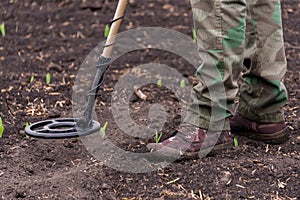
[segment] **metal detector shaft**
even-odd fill
[[[110,30],[105,46],[106,46],[103,51],[102,56],[106,58],[110,58],[113,47],[114,41],[115,43],[116,35],[118,34],[121,23],[125,13],[126,8],[128,4],[128,0],[119,0],[118,6],[113,19]]]
[[[93,84],[90,91],[89,90],[87,106],[82,116],[77,123],[77,126],[84,128],[88,126],[89,126],[92,121],[92,115],[95,102],[98,90],[103,80],[103,77],[105,72],[109,66],[111,61],[111,55],[116,38],[117,33],[118,34],[121,23],[123,19],[124,15],[128,2],[128,0],[119,0],[118,4],[113,20],[112,19],[110,30],[101,56],[99,58],[97,65],[97,70],[96,75],[94,79]]]

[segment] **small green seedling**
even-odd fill
[[[102,128],[101,126],[100,132],[101,138],[104,139],[106,133],[107,125],[108,127],[108,122],[105,122],[104,126]]]
[[[46,76],[46,83],[47,85],[50,84],[51,80],[51,76],[50,73],[47,73]]]
[[[197,33],[195,29],[193,27],[192,31],[193,37],[193,41],[196,42],[197,40]]]
[[[33,83],[34,79],[34,78],[33,74],[30,79],[30,84]]]
[[[0,138],[2,138],[4,130],[4,127],[2,123],[2,119],[0,116]]]
[[[160,78],[157,82],[157,86],[160,87],[162,87],[162,80]]]
[[[0,31],[3,37],[6,35],[5,26],[5,25],[3,22],[0,26]]]
[[[27,121],[25,124],[25,128],[26,128],[30,125],[29,124]],[[29,136],[25,133],[26,140],[27,139],[29,139],[31,137]]]
[[[185,80],[183,79],[180,83],[180,87],[183,88],[185,88],[186,84],[185,86]]]
[[[239,145],[238,140],[235,136],[234,141],[234,147],[238,147]]]
[[[104,37],[107,38],[109,34],[110,30],[110,26],[108,25],[106,25],[105,28],[104,33]]]
[[[156,131],[155,136],[155,143],[158,144],[162,136],[162,131],[159,135],[158,132],[159,131]]]

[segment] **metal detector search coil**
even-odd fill
[[[34,123],[29,126],[25,128],[26,134],[32,137],[48,139],[53,139],[70,138],[77,137],[94,133],[100,130],[100,125],[101,124],[96,121],[92,121],[90,125],[87,128],[83,129],[75,125],[78,121],[78,119],[74,118],[63,118],[59,119],[53,119],[42,121],[35,123]]]

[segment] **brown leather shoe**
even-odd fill
[[[259,141],[272,144],[279,144],[284,142],[289,138],[288,134],[286,130],[286,126],[285,122],[271,123],[267,123],[257,122],[249,119],[240,115],[239,115],[232,117],[230,120],[230,124],[232,133],[236,135],[240,135]]]
[[[161,150],[158,156],[177,156],[181,158],[190,159],[199,157],[202,153],[204,156],[211,151],[217,151],[229,148],[233,146],[233,137],[230,131],[214,132],[210,132],[207,134],[208,131],[195,126],[190,124],[183,124],[178,130],[175,136],[174,136],[159,143],[149,143],[147,146],[148,150],[153,151],[157,151]]]

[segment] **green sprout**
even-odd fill
[[[27,121],[25,124],[25,128],[26,128],[30,125],[29,124]],[[29,136],[25,133],[26,140],[27,139],[29,139],[31,137]]]
[[[238,140],[235,136],[234,138],[234,147],[238,147],[239,145]]]
[[[185,86],[185,80],[183,79],[180,83],[180,87],[183,88],[185,88],[186,84]]]
[[[30,79],[30,85],[34,80],[34,76],[32,75]]]
[[[197,33],[195,29],[193,28],[192,27],[193,40],[195,43],[197,40]]]
[[[160,78],[157,82],[157,86],[160,87],[162,87],[162,80]]]
[[[107,125],[108,127],[108,122],[105,122],[104,126],[102,128],[101,126],[100,132],[101,138],[104,139],[106,133]]]
[[[51,80],[51,76],[50,73],[47,73],[46,76],[46,83],[47,85],[50,84]]]
[[[155,143],[158,144],[162,136],[162,132],[161,131],[160,135],[156,129],[155,138]]]
[[[104,33],[104,37],[107,38],[109,34],[110,30],[110,26],[108,25],[106,25],[105,28]]]
[[[4,130],[4,127],[2,123],[2,119],[0,116],[0,138],[2,138]]]
[[[3,37],[6,35],[5,26],[5,25],[3,22],[0,26],[0,31]]]

